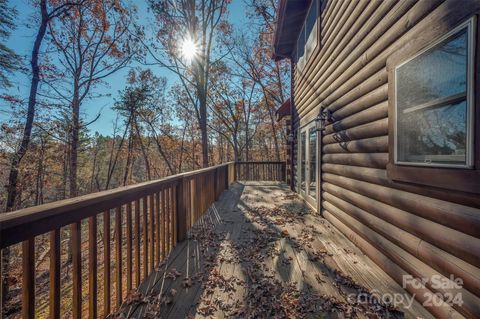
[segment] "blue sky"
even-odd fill
[[[115,112],[110,109],[119,91],[124,88],[126,81],[126,75],[128,72],[128,67],[112,75],[105,80],[108,84],[107,86],[98,88],[95,93],[99,93],[103,95],[108,94],[112,96],[106,96],[87,101],[81,106],[85,121],[88,122],[95,118],[100,111],[100,118],[88,127],[91,133],[98,132],[105,135],[112,134],[115,117]],[[13,31],[6,44],[18,54],[26,57],[25,63],[28,65],[28,58],[31,52],[36,31],[35,25],[27,25],[36,10],[32,5],[32,1],[28,0],[10,0],[8,5],[13,6],[17,9],[18,13],[17,17],[18,25],[17,29]],[[244,0],[233,0],[229,8],[229,19],[236,30],[248,27]],[[12,79],[14,86],[8,89],[7,94],[16,95],[26,99],[28,96],[30,81],[29,76],[19,74]],[[145,0],[138,0],[134,2],[139,8],[139,20],[146,24],[151,22],[153,18],[152,14],[148,10],[148,6]],[[157,75],[166,77],[169,85],[172,85],[177,80],[176,75],[166,70],[159,67],[151,67]],[[0,100],[0,122],[8,122],[10,117],[9,108],[4,102]]]

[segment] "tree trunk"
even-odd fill
[[[127,158],[125,169],[123,181],[123,186],[126,186],[127,184],[129,173],[130,168],[132,160],[132,156],[133,140],[133,133],[131,130],[128,143]]]
[[[27,151],[31,139],[31,135],[35,114],[36,98],[40,77],[40,72],[38,62],[39,51],[46,31],[48,20],[48,15],[46,3],[46,0],[41,0],[40,3],[41,19],[41,23],[35,39],[31,60],[32,76],[30,91],[29,96],[27,114],[22,141],[18,150],[12,159],[7,190],[6,212],[10,211],[14,208],[17,194],[17,190],[19,167],[20,164]]]
[[[134,125],[135,125],[137,140],[138,138],[144,160],[146,168],[147,175],[147,179],[150,181],[152,179],[150,165],[147,152],[145,147],[143,143],[142,137],[139,129],[138,124],[136,120],[133,121],[135,121]]]
[[[280,151],[278,138],[277,133],[276,122],[275,117],[273,113],[269,107],[269,112],[271,123],[273,136],[274,140],[275,154],[275,159],[276,161],[280,161]]]
[[[70,161],[69,192],[70,198],[78,196],[77,182],[78,160],[78,154],[80,123],[80,107],[79,96],[78,81],[79,80],[75,79],[74,90],[74,94],[72,104],[72,117],[71,134]]]
[[[14,209],[16,201],[18,195],[17,190],[19,167],[27,151],[30,142],[33,123],[35,115],[36,98],[40,77],[40,72],[38,62],[38,58],[41,45],[44,38],[49,18],[48,16],[46,0],[41,0],[39,5],[41,14],[41,22],[37,33],[32,51],[31,61],[32,77],[28,103],[27,115],[21,144],[18,150],[12,159],[11,164],[8,181],[7,192],[7,198],[5,211],[8,212]],[[5,268],[0,271],[3,274],[1,292],[1,304],[4,305],[9,291],[8,282],[8,270]],[[7,267],[9,263],[10,249],[6,247],[1,254],[2,261],[0,267]]]
[[[91,176],[90,183],[90,192],[92,192],[94,191],[93,187],[95,179],[96,173],[97,160],[98,150],[98,140],[95,144],[95,146],[93,152],[93,159]]]
[[[35,205],[39,205],[43,204],[43,183],[44,167],[45,151],[45,147],[44,143],[43,138],[40,138],[40,154],[39,159],[37,165],[36,188],[35,193]]]
[[[207,115],[206,96],[200,99],[200,128],[201,132],[202,160],[202,164],[204,168],[209,166],[208,153],[208,143],[207,122]]]
[[[66,141],[68,141],[64,144],[63,161],[63,174],[62,187],[63,185],[62,194],[62,199],[66,199],[68,197],[67,196],[68,174],[70,153],[69,151],[70,139],[70,135],[67,131],[66,137]]]

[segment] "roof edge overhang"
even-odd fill
[[[292,115],[291,114],[291,98],[289,97],[288,99],[284,101],[276,111],[275,113],[277,122],[282,120],[284,117]]]
[[[303,24],[311,0],[280,0],[277,12],[277,22],[274,36],[273,51],[273,60],[278,61],[287,58],[291,58],[294,52],[296,41]]]

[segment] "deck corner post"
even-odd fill
[[[180,242],[186,239],[187,235],[187,215],[186,208],[185,191],[184,193],[185,185],[185,178],[181,177],[177,182],[176,189],[176,199],[177,208],[176,212],[177,216],[177,242]]]

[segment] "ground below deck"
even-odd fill
[[[188,240],[178,244],[164,263],[144,282],[139,292],[131,295],[117,318],[335,318],[431,318],[430,314],[415,301],[410,309],[395,309],[370,297],[386,293],[406,293],[403,289],[397,284],[326,220],[311,212],[294,193],[290,191],[287,185],[269,182],[239,182],[223,193],[220,199],[193,229]]]

